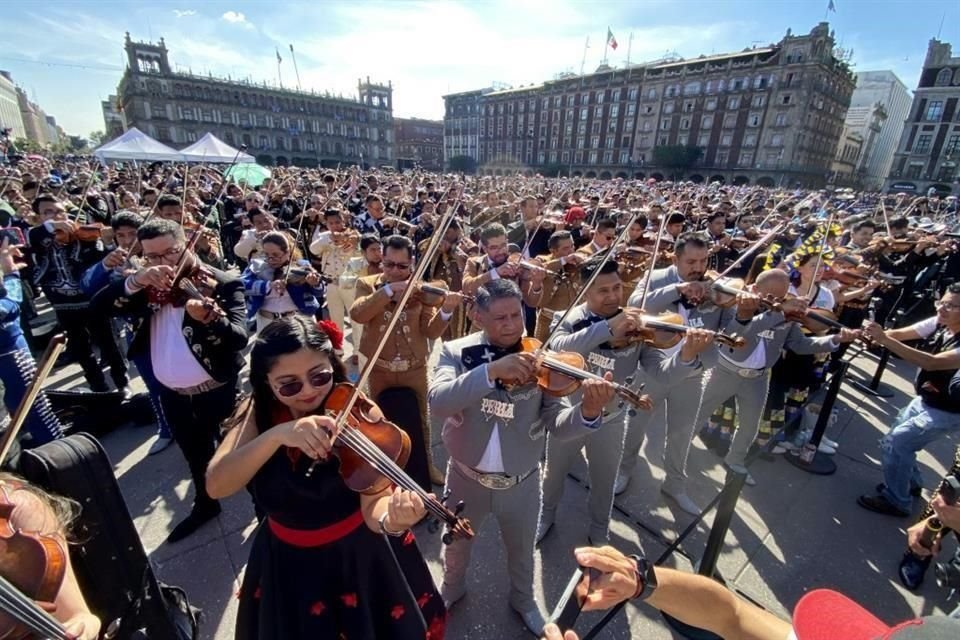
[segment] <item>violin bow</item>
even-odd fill
[[[720,274],[719,274],[715,280],[719,280],[723,278],[735,268],[741,264],[761,247],[778,234],[787,226],[787,222],[781,222],[766,234],[757,240],[732,263]]]
[[[613,250],[626,236],[632,223],[636,219],[639,214],[635,212],[608,249],[603,252],[603,254],[588,280],[582,285],[573,300],[564,311],[558,320],[554,322],[551,330],[548,335],[543,341],[536,355],[539,355],[549,347],[550,341],[556,332],[574,308],[577,307],[589,288],[600,274],[604,265],[612,259]]]
[[[0,466],[7,456],[33,405],[40,392],[45,381],[51,372],[59,356],[65,347],[67,339],[64,333],[53,336],[46,348],[37,369],[36,373],[20,403],[12,415],[10,423],[6,430],[0,443]]]
[[[0,609],[25,626],[38,637],[50,640],[71,640],[62,624],[28,598],[14,585],[5,578],[0,575]]]
[[[641,299],[638,308],[643,309],[645,301],[657,260],[662,237],[663,229],[666,218],[665,216],[659,220],[660,224],[656,232],[656,236],[653,251],[651,255],[651,261],[646,275],[643,289],[641,295]],[[633,218],[627,226],[628,229],[637,214],[635,213]]]
[[[337,431],[340,432],[358,399],[372,372],[375,364],[386,345],[402,314],[401,313],[414,292],[414,284],[422,280],[428,266],[439,247],[448,227],[453,219],[456,206],[447,209],[436,228],[435,232],[427,249],[424,254],[418,262],[417,267],[402,295],[385,328],[383,334],[374,351],[367,360],[358,380],[354,385],[351,395],[337,419]],[[315,460],[307,470],[306,476],[310,477],[317,463]],[[455,206],[462,196],[458,195]]]
[[[811,280],[808,285],[806,294],[804,296],[809,304],[813,304],[813,291],[817,275],[823,263],[823,258],[832,228],[835,212],[831,211],[830,216],[828,217],[820,243],[820,247]]]

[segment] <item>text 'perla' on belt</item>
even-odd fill
[[[223,386],[227,383],[211,379],[212,380],[191,387],[174,389],[172,390],[181,395],[191,396],[206,392]]]
[[[381,358],[375,362],[375,368],[392,372],[403,372],[424,366],[424,363],[419,360],[394,359],[390,360]]]
[[[721,355],[718,361],[719,366],[738,375],[743,378],[752,379],[758,378],[766,374],[767,369],[763,368],[758,369],[741,367],[734,362]]]
[[[501,473],[486,473],[475,470],[461,462],[455,459],[450,460],[464,476],[477,482],[487,488],[495,490],[504,490],[512,488],[520,484],[538,470],[536,466],[530,470],[520,475],[509,475]]]

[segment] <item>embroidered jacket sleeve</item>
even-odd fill
[[[374,291],[368,280],[361,278],[356,284],[356,297],[350,309],[350,319],[365,325],[373,320],[376,315],[386,310],[391,298],[383,287]]]
[[[837,349],[838,345],[835,341],[833,336],[806,336],[801,330],[800,326],[796,323],[791,323],[790,329],[785,341],[785,347],[789,350],[799,355],[806,355],[833,351]]]
[[[458,413],[470,406],[479,404],[482,399],[492,392],[488,379],[486,365],[460,373],[460,355],[453,352],[448,344],[443,344],[437,367],[433,372],[428,391],[428,400],[431,414],[442,420]]]

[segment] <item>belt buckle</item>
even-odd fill
[[[480,483],[488,488],[495,490],[502,490],[511,488],[515,484],[510,477],[498,474],[484,474],[478,472],[478,480]]]

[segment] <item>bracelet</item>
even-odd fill
[[[386,518],[388,517],[388,512],[385,511],[380,517],[378,521],[380,533],[392,537],[400,537],[404,535],[405,531],[396,532],[392,532],[387,529],[385,525]]]
[[[655,572],[655,567],[648,562],[644,557],[637,555],[627,556],[634,560],[636,564],[635,570],[638,586],[631,599],[645,599],[650,596],[657,586],[657,580]]]
[[[387,294],[391,299],[392,299],[394,295],[394,291],[392,289],[389,284],[385,284],[382,288]]]

